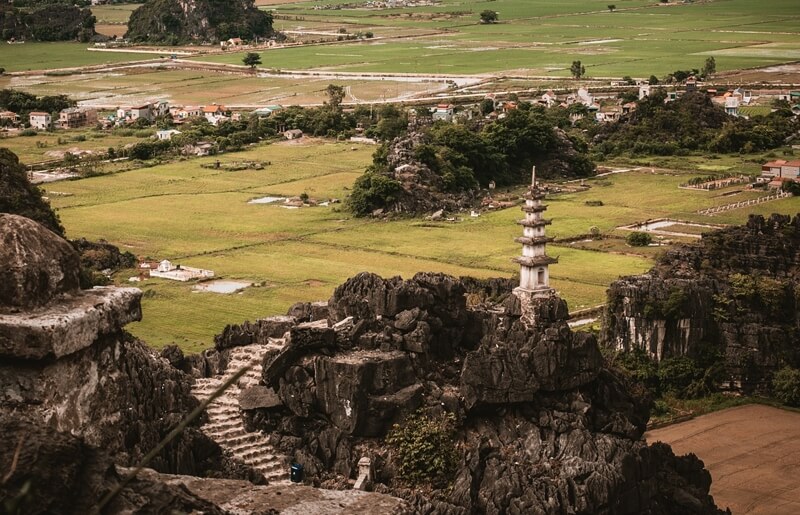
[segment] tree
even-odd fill
[[[572,77],[576,79],[580,79],[585,73],[585,68],[582,64],[580,60],[575,60],[577,61],[573,61],[570,70]]]
[[[328,98],[328,104],[335,109],[338,109],[343,100],[345,95],[345,91],[343,86],[333,84],[329,84],[325,91]]]
[[[480,12],[480,17],[481,23],[487,24],[494,23],[498,20],[498,16],[497,12],[488,9]]]
[[[800,406],[800,370],[795,369],[787,366],[775,373],[772,383],[775,396],[783,403],[792,406]]]
[[[648,81],[650,85],[658,85],[659,83],[659,79],[655,75],[651,75]]]
[[[616,9],[616,5],[614,4],[609,4],[607,7],[610,12],[612,12]]]
[[[703,76],[706,77],[712,75],[716,72],[716,65],[715,58],[712,56],[706,59],[703,69]]]
[[[494,101],[489,98],[483,100],[480,104],[480,108],[481,114],[486,115],[494,111]]]
[[[256,66],[260,65],[262,62],[259,54],[254,52],[248,52],[241,61],[252,69],[255,70]]]

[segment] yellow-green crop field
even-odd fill
[[[612,13],[604,0],[496,0],[490,3],[480,0],[444,0],[432,6],[389,9],[317,9],[349,1],[271,2],[268,6],[279,18],[277,25],[281,30],[308,31],[338,27],[352,34],[373,32],[377,39],[333,47],[308,46],[271,50],[265,53],[268,66],[286,69],[331,69],[360,72],[470,73],[511,73],[568,77],[571,61],[580,59],[586,67],[588,77],[607,77],[664,75],[677,69],[701,68],[707,56],[715,56],[718,71],[756,67],[798,60],[800,56],[800,3],[794,0],[717,0],[689,3],[671,1],[667,4],[644,0],[623,0]],[[239,63],[242,56],[236,53],[197,57],[208,61]],[[479,13],[485,9],[497,11],[499,23],[479,24]],[[399,31],[412,29],[429,35],[411,38]]]
[[[315,199],[345,198],[352,184],[370,161],[373,147],[310,139],[300,144],[282,143],[258,146],[244,152],[189,160],[115,174],[47,185],[47,190],[61,193],[51,198],[70,237],[103,238],[134,254],[214,270],[218,277],[250,281],[259,284],[236,294],[194,293],[191,284],[152,279],[136,284],[144,290],[144,321],[129,326],[132,332],[156,347],[174,342],[193,352],[207,347],[226,324],[285,312],[294,301],[328,299],[336,285],[360,271],[370,271],[386,276],[409,277],[420,270],[481,277],[512,276],[517,268],[510,259],[520,251],[513,239],[520,231],[514,221],[522,216],[517,207],[465,218],[457,222],[428,222],[418,219],[387,221],[352,218],[339,204],[288,210],[277,204],[248,204],[248,200],[264,196],[291,196],[305,193]],[[684,173],[651,173],[647,169],[588,181],[589,191],[551,196],[547,215],[555,220],[548,233],[558,237],[580,236],[596,225],[606,234],[615,234],[618,226],[661,216],[718,223],[742,223],[749,211],[737,209],[717,218],[695,214],[696,210],[758,195],[752,192],[723,197],[727,190],[713,192],[678,190],[677,186],[691,176]],[[561,261],[552,267],[553,283],[574,310],[603,303],[607,285],[619,276],[643,272],[651,266],[650,253],[635,255],[631,250],[612,252],[584,251],[569,245],[553,245],[549,252]],[[199,166],[217,159],[223,162],[254,160],[271,162],[262,170],[224,171]],[[754,212],[799,212],[800,200],[792,198],[758,206]],[[127,270],[116,279],[122,284],[135,272]],[[586,206],[586,200],[603,200],[602,207]]]

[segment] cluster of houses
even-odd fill
[[[28,114],[28,125],[32,128],[39,130],[47,130],[53,128],[57,128],[70,129],[96,125],[98,121],[97,109],[85,107],[74,107],[60,111],[58,118],[56,120],[51,113],[40,111],[33,111]],[[0,121],[5,126],[18,127],[22,124],[22,119],[18,114],[11,111],[0,111]]]

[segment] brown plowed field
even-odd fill
[[[689,421],[650,431],[645,436],[649,442],[662,441],[670,444],[678,455],[692,452],[703,460],[713,479],[711,491],[719,507],[729,507],[733,514],[800,515],[800,413],[759,405],[749,405],[729,409],[701,416]]]

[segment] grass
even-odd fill
[[[652,415],[648,424],[648,429],[653,429],[681,422],[706,414],[738,406],[753,404],[759,404],[792,411],[800,411],[796,408],[789,407],[770,397],[734,395],[719,393],[715,393],[705,397],[696,399],[680,399],[673,397],[667,397],[663,399],[670,411],[661,415]]]
[[[289,69],[332,68],[349,71],[471,74],[512,70],[557,77],[568,77],[571,60],[580,59],[586,67],[588,77],[607,77],[663,75],[675,70],[702,66],[706,56],[715,55],[718,71],[761,66],[796,60],[800,55],[799,30],[800,6],[792,0],[767,0],[756,5],[746,0],[730,0],[665,6],[650,2],[628,1],[612,14],[599,0],[575,0],[560,2],[540,0],[497,0],[490,5],[478,0],[446,0],[439,5],[415,8],[379,10],[315,10],[312,3],[273,4],[269,6],[290,19],[279,21],[282,30],[298,30],[309,26],[342,27],[352,33],[369,30],[382,37],[382,30],[408,28],[431,31],[431,36],[406,40],[377,41],[330,47],[307,46],[268,51],[270,66]],[[478,13],[487,7],[499,12],[501,24],[485,25],[478,24]],[[237,63],[242,59],[239,53],[199,57],[208,61]]]
[[[86,43],[60,42],[49,43],[27,42],[23,44],[9,45],[2,43],[3,50],[0,54],[0,67],[5,68],[7,72],[16,72],[30,70],[45,70],[114,63],[155,58],[153,54],[122,53],[91,51],[87,49],[92,44]]]
[[[293,302],[328,299],[336,285],[360,271],[408,277],[419,271],[440,271],[450,274],[482,277],[513,276],[517,266],[509,259],[519,253],[517,220],[522,214],[514,207],[451,223],[424,223],[416,219],[385,221],[351,218],[339,205],[291,210],[274,205],[248,205],[250,199],[265,195],[286,196],[306,193],[318,199],[345,198],[353,182],[371,160],[372,147],[310,140],[302,144],[261,145],[240,153],[182,161],[103,176],[46,185],[54,203],[70,237],[104,238],[141,257],[166,258],[178,263],[212,269],[218,276],[264,284],[233,295],[192,292],[191,285],[155,279],[136,284],[145,291],[144,320],[129,327],[133,333],[156,347],[175,342],[190,352],[208,347],[224,325],[285,312]],[[748,210],[731,211],[718,218],[696,215],[697,209],[730,201],[716,192],[677,190],[689,173],[651,173],[647,170],[587,181],[589,191],[550,196],[547,216],[555,219],[548,233],[561,238],[584,234],[594,225],[607,234],[615,234],[615,227],[660,216],[723,223],[745,222]],[[649,268],[657,248],[632,249],[616,238],[600,241],[597,248],[553,244],[548,252],[561,260],[551,268],[553,283],[574,310],[603,303],[608,284],[621,275],[641,273]],[[273,163],[263,169],[231,172],[199,166],[219,158],[223,162],[249,159]],[[754,211],[800,212],[797,198],[757,206]],[[585,206],[585,200],[599,200],[605,204],[599,207]],[[127,271],[117,278],[122,283],[135,272]]]
[[[109,147],[118,147],[142,141],[142,138],[134,136],[122,136],[90,129],[43,131],[33,136],[22,136],[0,137],[0,146],[8,148],[14,152],[19,157],[21,162],[27,164],[61,158],[61,153],[75,149],[106,152]],[[86,140],[80,141],[81,136]]]

